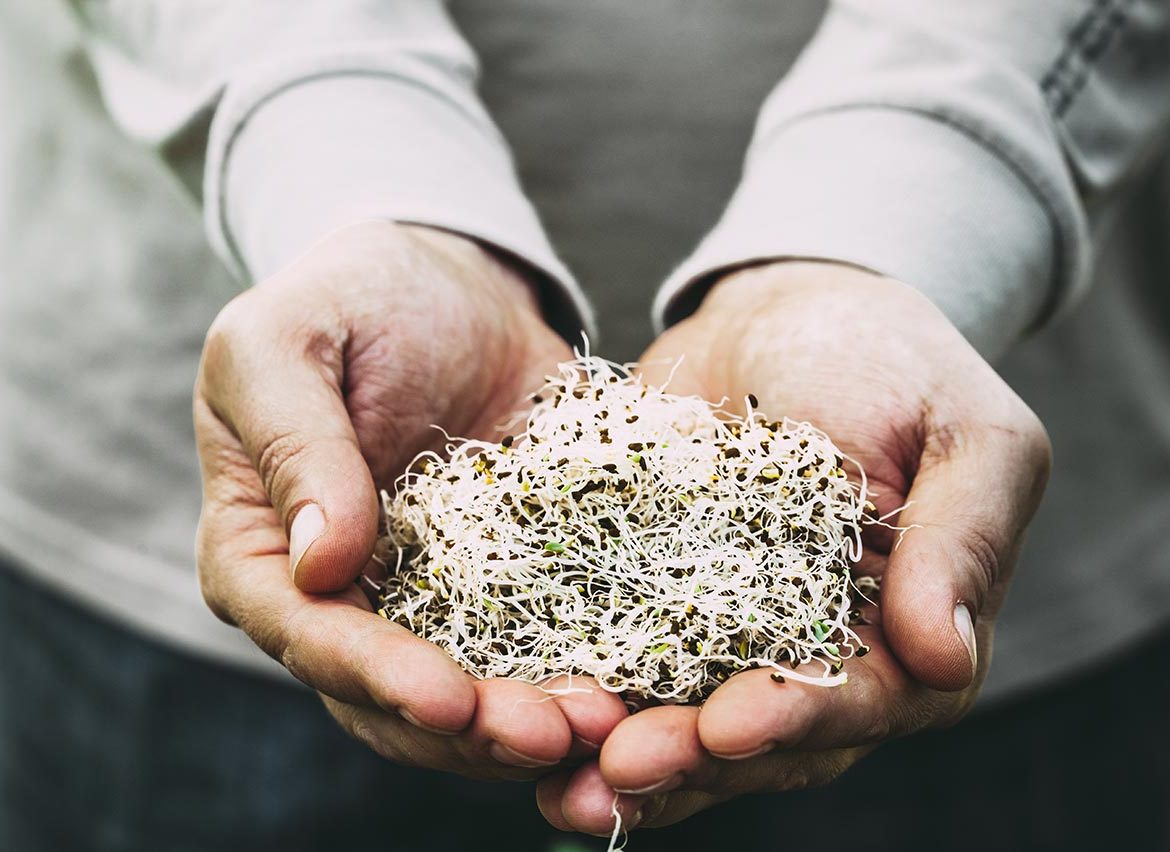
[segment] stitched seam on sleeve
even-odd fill
[[[1063,49],[1041,78],[1041,90],[1048,106],[1055,117],[1062,118],[1069,110],[1084,87],[1097,60],[1106,52],[1129,21],[1129,12],[1134,0],[1096,0],[1093,7],[1086,12],[1069,33]]]

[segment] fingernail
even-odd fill
[[[433,727],[422,723],[412,714],[407,710],[399,707],[397,711],[402,718],[410,724],[423,730],[433,733],[445,736],[453,736],[459,732],[456,731],[446,730]]]
[[[680,785],[685,777],[681,773],[677,773],[669,777],[660,781],[642,788],[634,789],[619,789],[615,788],[615,792],[630,795],[649,795],[669,790]]]
[[[290,566],[294,577],[298,565],[307,550],[318,537],[325,531],[326,523],[325,517],[320,507],[314,503],[307,503],[299,510],[294,518],[289,535],[290,559]]]
[[[960,602],[954,608],[954,622],[956,630],[968,650],[973,672],[977,670],[977,650],[972,617],[968,608],[965,604]]]
[[[715,752],[710,752],[716,757],[728,760],[743,760],[756,757],[776,749],[777,743],[770,741],[758,747],[744,752],[734,754]]]
[[[555,765],[558,760],[540,760],[523,755],[500,743],[492,742],[488,749],[490,755],[498,762],[514,766],[531,768]]]

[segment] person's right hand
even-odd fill
[[[354,736],[393,761],[480,777],[525,777],[564,759],[591,754],[627,712],[617,697],[598,690],[549,699],[536,686],[508,680],[474,681],[443,651],[377,615],[355,582],[370,562],[380,520],[377,487],[388,487],[417,453],[443,442],[435,424],[455,435],[491,439],[570,350],[542,321],[532,287],[517,271],[469,239],[423,227],[369,222],[334,233],[296,262],[227,304],[208,332],[195,392],[194,413],[205,497],[196,547],[200,582],[207,604],[220,618],[238,626],[296,677],[321,693],[330,713]]]

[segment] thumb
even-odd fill
[[[279,332],[265,340],[254,322],[246,335],[232,331],[238,324],[220,316],[207,339],[197,392],[243,445],[288,536],[290,567],[296,586],[309,594],[338,591],[357,579],[372,554],[378,530],[379,511],[376,491],[341,393],[342,348],[292,342],[281,345]]]
[[[978,637],[982,633],[988,637],[1026,526],[1037,508],[1047,477],[1049,462],[1047,437],[1037,423],[1038,432],[1003,430],[944,431],[928,437],[926,451],[898,524],[908,528],[893,550],[882,579],[881,604],[883,630],[894,653],[913,676],[929,687],[953,692],[969,687],[989,660],[981,659]],[[991,650],[987,642],[983,656]]]
[[[323,440],[302,433],[302,449],[295,451],[297,460],[284,463],[292,466],[283,482],[280,474],[274,474],[269,492],[288,529],[290,569],[297,587],[308,593],[322,593],[340,590],[354,581],[366,566],[373,552],[378,529],[378,502],[373,480],[357,446],[356,438]]]

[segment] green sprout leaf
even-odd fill
[[[543,548],[545,551],[557,554],[563,553],[566,549],[563,543],[555,541],[548,541],[544,543]]]

